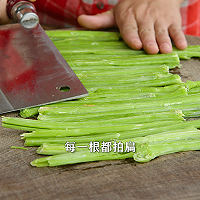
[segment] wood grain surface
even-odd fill
[[[17,149],[11,149],[11,145],[23,147],[23,142],[20,138],[21,131],[8,129],[0,126],[0,199],[5,200],[23,200],[27,199],[58,200],[66,199],[73,200],[82,200],[89,199],[93,200],[100,199],[106,200],[107,199],[123,200],[130,199],[146,200],[150,199],[159,200],[165,199],[176,200],[184,199],[195,200],[200,199],[200,151],[194,151],[184,152],[161,156],[147,163],[142,164],[134,162],[133,159],[123,160],[94,162],[65,166],[49,168],[35,168],[30,165],[31,161],[42,156],[36,155],[35,148],[31,147],[27,150]],[[200,81],[200,59],[193,59],[181,62],[183,66],[180,70],[175,70],[181,77],[183,81],[188,80]],[[188,44],[200,44],[200,38],[187,36]],[[6,114],[6,116],[14,116],[19,117],[18,112]]]

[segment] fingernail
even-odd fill
[[[148,47],[152,47],[156,45],[155,44],[154,42],[151,42],[147,44]]]
[[[135,47],[141,48],[142,46],[142,44],[140,40],[138,39],[133,39],[132,41],[132,45]]]
[[[172,46],[167,43],[163,43],[160,47],[160,52],[165,54],[170,53],[171,53],[172,49]]]
[[[135,43],[142,44],[140,40],[138,39],[133,39],[132,42]]]
[[[181,40],[175,45],[180,49],[185,49],[187,46],[187,42],[183,40]]]
[[[150,42],[148,43],[147,43],[145,47],[145,51],[149,54],[157,54],[159,51],[157,44],[154,42]]]
[[[169,50],[167,49],[171,50],[171,46],[167,43],[163,43],[160,47],[162,49],[164,49]]]
[[[182,44],[180,45],[185,44],[185,41],[181,40],[177,42],[179,43],[177,44]]]

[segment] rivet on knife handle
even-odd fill
[[[26,28],[32,28],[36,27],[39,21],[39,19],[36,13],[36,11],[35,6],[31,3],[27,1],[15,0],[7,0],[7,13],[10,18],[15,22],[19,23]]]

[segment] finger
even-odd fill
[[[130,17],[131,18],[122,18],[116,17],[116,22],[120,31],[120,33],[124,41],[130,48],[138,50],[142,48],[142,43],[139,37],[138,32],[137,24],[135,19]]]
[[[77,20],[78,20],[78,23],[85,28],[94,30],[108,28],[114,27],[116,26],[115,21],[112,10],[99,14],[95,15],[80,15]]]
[[[169,32],[170,36],[174,43],[177,48],[183,50],[186,48],[187,48],[187,42],[184,34],[180,26],[176,25],[177,24],[172,24],[169,28]]]
[[[164,54],[170,53],[172,51],[172,47],[171,40],[168,33],[168,27],[166,27],[163,25],[159,23],[155,23],[155,31],[156,39],[160,52]]]
[[[149,54],[157,54],[159,51],[159,49],[156,41],[154,28],[153,23],[147,23],[149,24],[144,23],[143,24],[139,26],[139,35],[143,45],[143,49]]]

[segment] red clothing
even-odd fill
[[[181,7],[182,23],[182,28],[185,34],[196,36],[200,36],[200,0],[186,0],[188,1],[184,1]]]
[[[113,8],[120,0],[38,0],[34,3],[35,5],[42,24],[55,25],[61,27],[67,27],[72,26],[79,27],[77,21],[77,17],[82,14],[94,15],[95,14],[104,12]],[[181,6],[182,24],[182,28],[185,34],[197,36],[200,36],[200,0],[185,0]]]
[[[40,18],[41,23],[51,25],[55,25],[63,27],[74,26],[79,27],[79,25],[77,21],[77,17],[82,14],[95,15],[95,14],[104,12],[113,8],[120,0],[36,0],[38,1],[34,2],[37,11]]]

